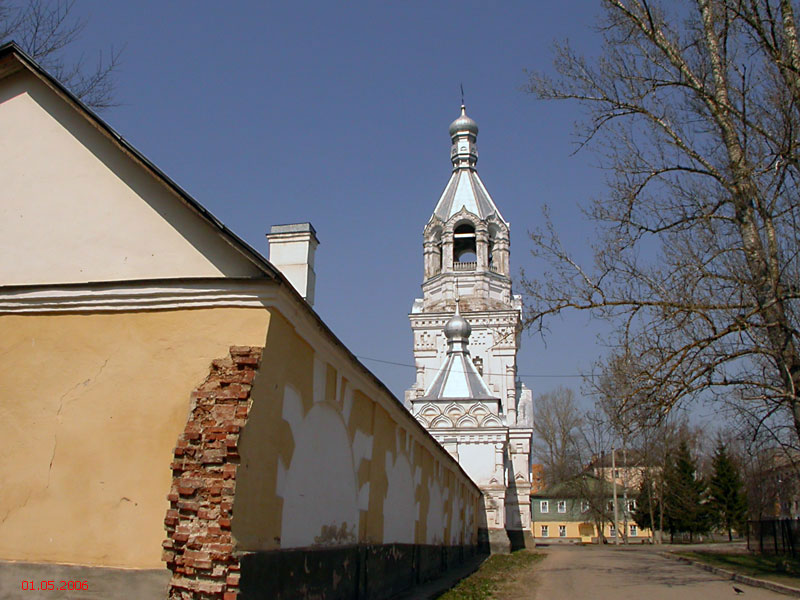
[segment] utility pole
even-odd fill
[[[627,478],[628,471],[627,450],[627,446],[624,439],[623,441],[623,466],[622,475],[623,497],[623,508],[622,512],[623,518],[623,527],[622,532],[624,544],[628,545],[628,522],[629,502],[627,494],[628,483]]]
[[[613,500],[614,521],[615,541],[615,545],[619,546],[620,533],[618,527],[618,504],[617,497],[616,474],[615,451],[614,445],[612,447],[612,478]]]

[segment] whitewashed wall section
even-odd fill
[[[327,364],[317,357],[314,361],[313,390],[313,405],[305,415],[300,393],[287,383],[283,391],[283,418],[289,425],[295,445],[289,465],[278,465],[277,495],[283,499],[280,548],[346,545],[356,543],[364,538],[362,512],[376,509],[370,506],[370,480],[359,486],[358,470],[363,460],[373,460],[374,437],[357,428],[351,442],[348,425],[353,417],[354,389],[344,381],[340,373],[336,377],[335,402],[331,403],[326,376]],[[387,484],[383,505],[383,539],[371,541],[385,543],[469,544],[473,538],[475,513],[473,503],[456,491],[461,489],[456,480],[448,487],[445,479],[453,473],[442,461],[450,461],[446,451],[436,445],[432,476],[423,479],[422,468],[414,461],[422,433],[416,431],[409,414],[409,423],[396,423],[394,449],[386,452],[384,470]],[[424,484],[428,499],[425,515],[417,492]],[[424,539],[417,539],[417,522],[425,524]]]

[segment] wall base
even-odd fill
[[[410,590],[416,585],[433,580],[477,554],[477,546],[437,546],[402,544],[360,545],[334,548],[285,550],[245,553],[240,556],[241,575],[238,599],[243,600],[267,599],[276,600],[287,600],[299,598],[322,598],[326,600],[387,599]]]
[[[136,598],[166,598],[171,574],[167,569],[128,569],[61,564],[0,561],[0,600],[10,600],[52,597],[64,600],[87,600],[95,598],[99,600],[126,600]],[[38,591],[24,590],[22,582],[33,582],[33,588],[50,581],[54,581],[54,591]],[[87,582],[79,586],[87,589],[69,591],[69,582]],[[66,591],[58,591],[62,581],[65,583]]]

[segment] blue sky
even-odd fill
[[[267,255],[265,234],[273,224],[311,221],[318,233],[316,310],[350,349],[400,397],[414,379],[414,369],[367,359],[413,364],[408,316],[413,299],[419,295],[422,275],[422,231],[450,175],[448,124],[458,115],[462,82],[469,115],[480,124],[478,172],[507,220],[511,223],[512,269],[536,276],[543,268],[532,260],[527,232],[541,222],[542,205],[549,204],[555,225],[577,255],[586,258],[594,234],[579,209],[603,190],[603,176],[589,151],[574,155],[573,122],[581,117],[576,105],[540,102],[522,91],[528,70],[551,71],[553,41],[566,38],[591,55],[600,41],[592,27],[599,8],[595,2],[326,2],[118,2],[78,0],[74,10],[89,21],[77,49],[91,58],[98,49],[124,46],[123,63],[116,76],[119,105],[101,115],[122,135],[257,250]],[[524,333],[518,371],[536,394],[564,384],[581,391],[579,375],[604,351],[595,338],[599,327],[583,314],[552,321],[547,339]]]

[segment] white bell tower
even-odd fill
[[[521,298],[511,294],[509,225],[498,210],[476,170],[478,126],[461,105],[461,114],[450,126],[452,174],[423,232],[424,273],[421,298],[415,300],[409,316],[413,333],[416,380],[405,396],[406,406],[440,443],[445,446],[483,490],[486,507],[484,523],[492,549],[503,551],[504,534],[514,547],[530,535],[530,444],[532,432],[532,393],[517,377],[516,357],[521,335]],[[443,385],[447,381],[459,381],[465,378],[466,385]],[[459,332],[459,343],[454,346],[453,331]]]

